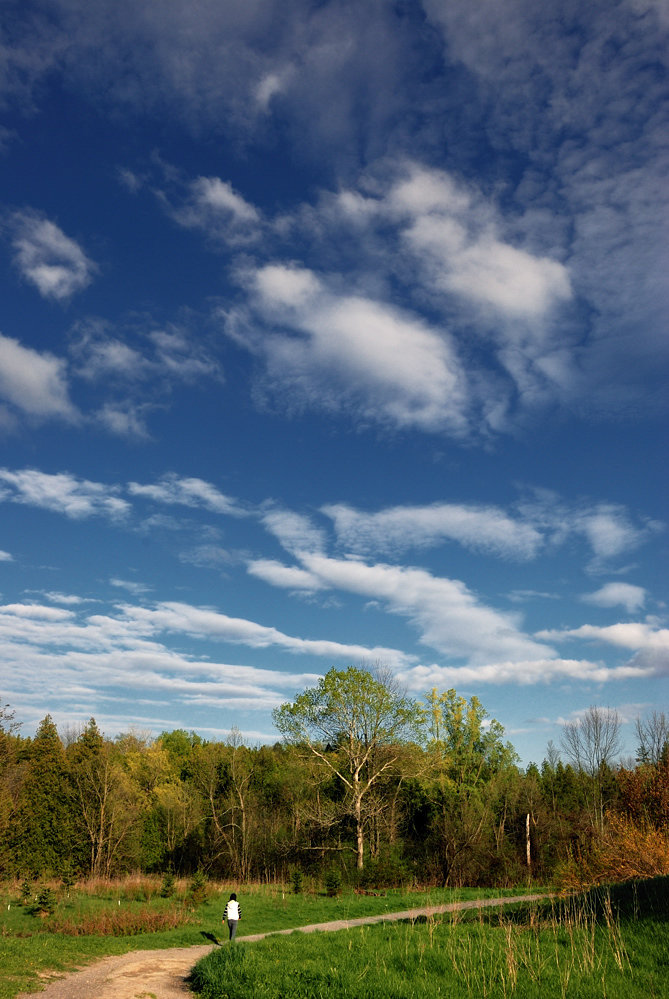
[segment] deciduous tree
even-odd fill
[[[343,670],[331,669],[315,687],[307,689],[291,703],[285,703],[274,712],[274,722],[287,741],[307,747],[323,768],[335,776],[345,791],[345,810],[354,821],[356,834],[356,862],[359,870],[364,867],[364,803],[373,788],[384,775],[398,774],[401,755],[397,746],[416,737],[421,712],[415,702],[401,693],[387,674],[353,667]]]

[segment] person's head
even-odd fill
[[[230,900],[236,900],[237,898],[236,893],[232,892],[230,896]]]

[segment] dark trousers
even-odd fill
[[[236,935],[237,927],[238,920],[228,920],[229,937],[230,941],[234,940]]]

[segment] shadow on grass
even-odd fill
[[[201,931],[201,935],[207,940],[218,946],[221,946],[221,942],[214,934],[209,932]]]

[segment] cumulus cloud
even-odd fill
[[[465,433],[468,396],[465,374],[447,332],[432,329],[423,319],[372,298],[333,291],[311,270],[279,264],[263,266],[248,276],[254,310],[272,329],[271,335],[254,332],[246,343],[265,359],[268,386],[282,388],[284,396],[310,406],[354,413],[360,418],[396,427]]]
[[[593,593],[583,594],[581,599],[585,602],[598,606],[608,608],[618,606],[623,606],[631,613],[640,610],[646,600],[646,592],[645,588],[632,584],[620,582],[610,582]]]
[[[54,223],[34,211],[15,212],[10,221],[15,263],[23,277],[35,286],[43,297],[63,301],[87,287],[97,268],[77,243],[69,237]]]
[[[417,164],[408,164],[406,176],[395,183],[381,203],[384,213],[397,214],[402,220],[402,236],[418,261],[424,283],[433,282],[437,287],[488,307],[516,322],[520,319],[536,320],[545,316],[553,306],[571,298],[572,292],[569,274],[561,262],[535,255],[501,238],[495,209],[478,194],[457,183],[446,172],[427,169]]]
[[[41,353],[20,343],[14,339],[0,335],[0,398],[15,412],[40,420],[55,418],[73,422],[79,417],[77,411],[70,399],[66,365],[65,361],[49,353]]]
[[[33,506],[60,513],[74,520],[94,516],[103,516],[114,520],[124,518],[130,511],[130,504],[119,496],[119,488],[79,478],[68,473],[51,474],[32,469],[14,471],[0,467],[0,500]]]

